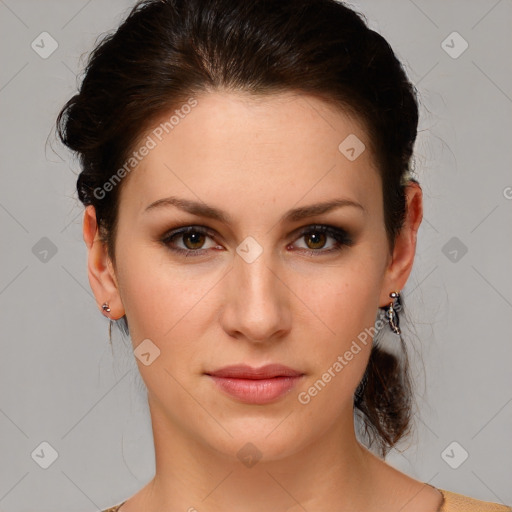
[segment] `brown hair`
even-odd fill
[[[146,0],[137,3],[117,30],[103,38],[90,55],[79,91],[64,106],[57,119],[57,131],[62,142],[78,155],[82,170],[77,181],[78,198],[85,205],[94,205],[101,238],[115,267],[115,245],[119,198],[123,181],[99,198],[96,192],[123,166],[139,139],[154,122],[196,94],[217,90],[244,91],[256,95],[293,91],[314,95],[356,116],[366,127],[382,181],[385,227],[391,250],[403,224],[406,212],[405,186],[409,177],[410,162],[417,131],[418,109],[415,90],[386,40],[367,26],[365,17],[335,0]],[[406,347],[401,336],[404,362],[384,350],[375,338],[366,372],[354,396],[355,411],[364,419],[363,433],[369,446],[376,442],[383,457],[407,432],[410,424],[412,391],[408,370]],[[123,316],[124,330],[128,332],[127,318]]]

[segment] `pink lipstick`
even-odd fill
[[[234,365],[206,373],[221,390],[230,396],[244,403],[262,405],[275,401],[283,396],[291,390],[298,382],[304,374],[283,365],[277,364],[270,364],[256,369],[246,365]]]

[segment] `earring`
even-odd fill
[[[111,334],[112,330],[112,326],[113,320],[109,318],[109,330],[108,328],[109,336],[109,341],[112,346],[112,336]],[[108,302],[106,302],[102,304],[103,311],[108,313],[109,311],[110,313],[111,309],[109,306]]]
[[[394,306],[394,302],[392,300],[386,308],[386,315],[388,319],[391,330],[400,336],[401,332],[399,325],[399,319],[397,310]],[[393,291],[389,295],[392,299],[396,300],[396,305],[400,306],[400,293]]]

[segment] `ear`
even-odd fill
[[[94,206],[90,205],[85,208],[83,223],[83,237],[88,249],[88,274],[89,282],[97,301],[100,311],[106,316],[113,320],[116,320],[124,315],[124,309],[119,294],[117,281],[112,263],[107,254],[106,246],[100,239],[95,210]],[[108,302],[111,312],[103,311],[102,306],[103,302]]]
[[[393,252],[391,260],[385,272],[380,300],[380,307],[388,305],[392,300],[388,294],[393,291],[399,291],[403,289],[411,272],[414,261],[416,247],[417,233],[423,217],[423,210],[422,189],[418,183],[411,181],[406,187],[406,205],[407,209],[406,216],[402,229],[396,238]]]

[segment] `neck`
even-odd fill
[[[259,512],[263,510],[283,510],[291,512],[309,510],[337,511],[342,510],[365,510],[372,486],[372,470],[376,457],[358,443],[355,435],[352,409],[346,410],[335,425],[321,436],[299,447],[290,442],[290,452],[279,452],[279,446],[272,444],[272,431],[251,444],[250,432],[242,439],[238,439],[226,432],[217,424],[219,434],[225,439],[221,449],[214,448],[177,421],[171,421],[157,404],[149,398],[155,448],[156,470],[155,478],[146,486],[144,494],[144,509],[151,510],[159,509],[210,512],[219,512],[227,510],[240,510],[244,512]],[[293,421],[293,415],[282,421]]]

